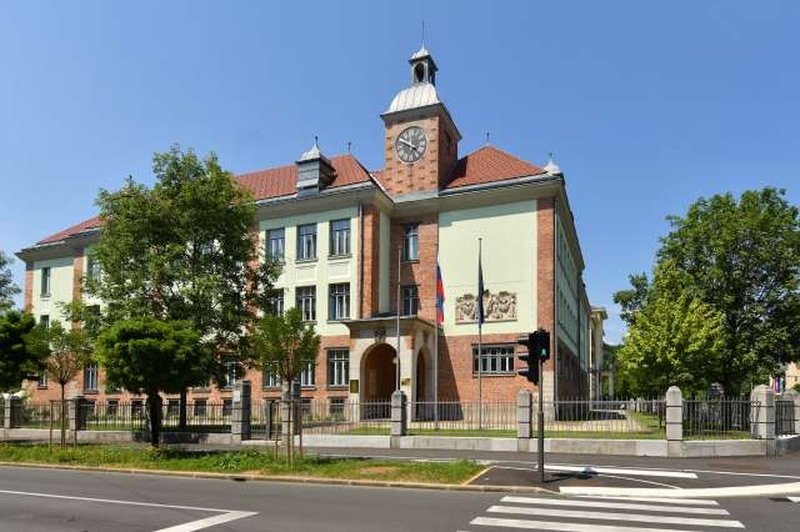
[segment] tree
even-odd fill
[[[723,315],[725,344],[721,382],[726,392],[740,391],[745,384],[764,381],[780,364],[800,360],[800,220],[797,207],[786,202],[785,191],[767,187],[761,190],[745,191],[738,200],[730,193],[699,199],[690,206],[685,217],[669,216],[672,230],[662,241],[662,246],[657,255],[657,262],[671,261],[677,269],[687,275],[689,287],[704,301]]]
[[[14,310],[10,310],[0,314],[0,391],[10,391],[19,389],[24,378],[37,373],[42,359],[45,354],[36,348],[34,337],[35,319],[30,313]]]
[[[43,363],[44,369],[48,376],[60,386],[60,441],[63,448],[66,444],[67,419],[65,393],[66,385],[74,379],[78,372],[90,362],[93,351],[93,345],[85,328],[73,327],[68,329],[63,327],[60,322],[55,321],[43,333],[43,337],[47,345],[48,354]]]
[[[656,270],[654,281],[634,319],[624,343],[617,354],[616,362],[621,379],[634,393],[652,396],[662,394],[670,385],[677,385],[687,394],[705,393],[713,382],[717,382],[722,373],[722,351],[724,344],[724,327],[722,314],[712,307],[683,289],[683,277],[668,261]]]
[[[11,258],[7,256],[4,252],[0,251],[0,311],[7,310],[13,307],[13,297],[20,292],[19,287],[14,283],[12,273],[9,267],[12,262]]]
[[[97,358],[105,366],[107,379],[110,385],[146,394],[149,413],[150,441],[155,448],[159,445],[160,436],[162,403],[160,392],[177,393],[182,390],[186,382],[199,383],[206,378],[214,361],[214,354],[208,346],[202,343],[200,335],[188,322],[172,321],[161,321],[151,317],[118,320],[103,331],[96,342]]]
[[[620,317],[629,326],[633,324],[636,315],[643,307],[650,287],[646,273],[629,274],[629,281],[632,287],[631,289],[623,290],[616,292],[613,296],[613,301],[621,307]]]
[[[98,200],[102,225],[100,243],[91,251],[103,274],[86,282],[88,291],[106,303],[104,320],[109,323],[122,319],[152,316],[165,321],[186,321],[200,334],[203,344],[218,353],[225,350],[245,366],[250,362],[241,355],[246,352],[247,328],[255,319],[255,309],[264,304],[259,298],[272,284],[281,269],[275,261],[260,261],[258,240],[254,235],[256,206],[250,194],[238,186],[231,173],[222,169],[213,153],[201,161],[191,150],[185,152],[176,146],[165,153],[157,153],[152,162],[157,184],[149,188],[130,179],[118,192],[101,191]],[[185,424],[185,388],[205,382],[210,374],[199,381],[175,374],[181,389],[181,425]],[[216,364],[213,374],[219,377],[224,373],[221,364]]]
[[[257,322],[252,340],[252,347],[259,366],[278,375],[282,382],[282,401],[284,405],[283,411],[289,412],[291,397],[291,383],[298,379],[301,373],[308,365],[314,363],[320,346],[320,337],[316,334],[314,325],[304,322],[301,311],[296,308],[290,308],[282,315],[266,315]],[[292,461],[292,428],[290,422],[285,434],[288,460]]]

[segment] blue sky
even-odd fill
[[[770,185],[787,188],[792,203],[800,198],[800,70],[798,66],[800,3],[764,1],[608,2],[440,2],[415,0],[406,2],[89,2],[1,2],[0,15],[0,249],[11,252],[94,214],[93,202],[99,187],[116,188],[128,174],[150,182],[150,156],[176,142],[201,152],[216,151],[227,169],[243,172],[291,162],[319,135],[324,153],[344,152],[349,141],[356,156],[370,168],[382,167],[382,112],[408,80],[407,59],[419,46],[421,19],[428,25],[427,43],[440,68],[437,85],[464,137],[459,150],[465,154],[482,145],[489,130],[493,144],[541,165],[551,150],[567,176],[568,191],[586,261],[585,278],[592,303],[610,308],[607,338],[616,342],[624,331],[610,296],[625,285],[628,272],[649,270],[668,214],[680,214],[698,196]],[[13,268],[21,285],[23,266],[17,260]]]

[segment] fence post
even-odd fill
[[[800,435],[800,393],[794,390],[789,390],[783,393],[783,400],[793,402],[792,416],[793,422],[792,428],[795,435]]]
[[[666,397],[666,434],[668,450],[668,455],[675,455],[680,454],[679,450],[671,450],[672,447],[680,447],[680,443],[671,443],[674,442],[681,442],[683,439],[683,411],[684,405],[682,396],[682,392],[678,386],[672,386],[667,390]]]
[[[391,436],[403,436],[407,435],[407,412],[406,408],[407,404],[407,399],[405,393],[400,390],[396,390],[391,397]]]
[[[532,395],[530,391],[522,388],[517,395],[517,447],[519,452],[526,452],[530,451],[530,441],[532,433],[532,422],[533,418],[532,405]]]
[[[4,428],[8,429],[17,427],[21,424],[22,410],[22,400],[21,398],[9,395],[5,403],[4,422]]]
[[[775,402],[774,393],[771,388],[765,385],[758,385],[751,393],[751,434],[753,438],[766,441],[766,454],[771,455],[775,454]]]
[[[240,443],[244,440],[249,440],[251,436],[251,394],[252,388],[250,380],[244,380],[235,383],[233,392],[232,411],[231,434],[233,443]]]
[[[75,432],[82,430],[85,430],[86,426],[85,420],[84,397],[81,395],[77,395],[68,401],[69,430]]]

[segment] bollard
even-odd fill
[[[251,439],[251,402],[252,386],[250,380],[246,380],[235,383],[234,387],[232,407],[232,417],[231,434],[233,443],[241,443],[242,441]]]
[[[530,450],[530,440],[532,436],[533,407],[532,396],[530,390],[521,389],[517,395],[517,428],[518,450],[522,452]]]
[[[406,412],[407,399],[405,393],[400,390],[396,390],[391,397],[391,436],[405,436],[407,433],[407,410]]]

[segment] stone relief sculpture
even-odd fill
[[[515,292],[502,291],[492,295],[490,291],[485,291],[483,298],[485,317],[485,322],[509,321],[517,319],[517,296]],[[477,321],[477,299],[475,295],[471,294],[464,294],[456,299],[455,311],[456,315],[456,323],[468,323]]]

